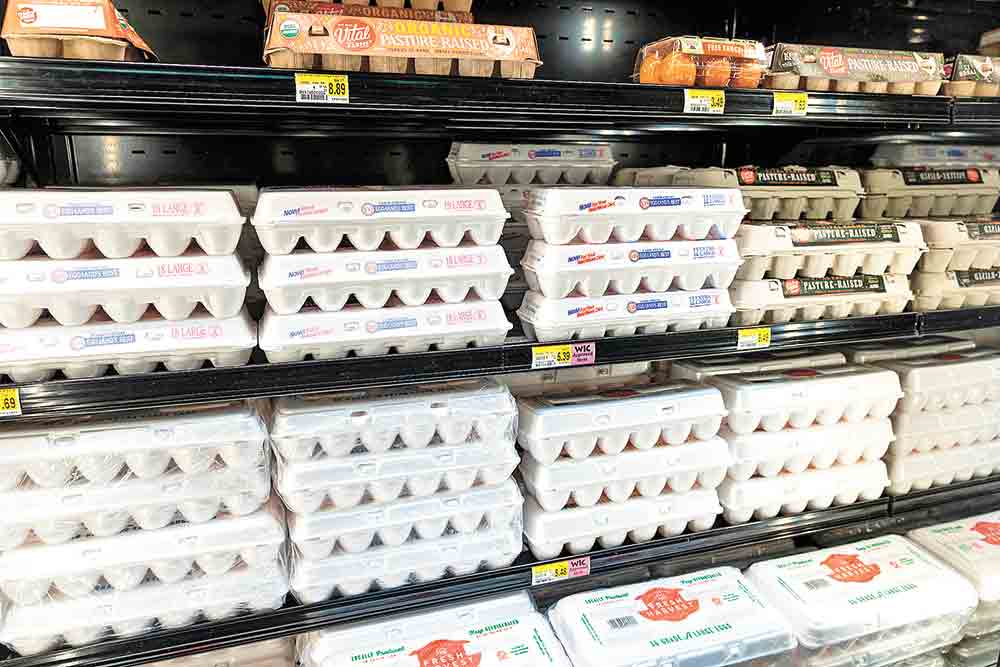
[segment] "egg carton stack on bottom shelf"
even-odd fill
[[[217,620],[243,612],[279,608],[289,590],[283,553],[285,534],[280,511],[269,499],[267,436],[261,417],[247,404],[229,404],[15,427],[5,431],[0,439],[0,468],[3,472],[0,514],[0,593],[7,603],[0,641],[23,655],[40,653],[63,643],[74,647],[109,636],[121,637],[190,624],[200,619]]]
[[[911,217],[915,218],[981,215],[987,215],[992,211],[1000,197],[1000,170],[973,167],[957,168],[935,168],[919,167],[909,168],[862,169],[860,173],[865,195],[860,205],[861,218],[872,219],[885,217],[898,218]]]
[[[1000,222],[988,216],[970,218],[918,220],[930,249],[922,259],[911,280],[914,293],[914,310],[921,311],[975,307],[1000,304]]]
[[[280,638],[190,656],[151,663],[147,663],[149,667],[295,667],[296,663],[294,638]]]
[[[669,384],[626,387],[591,395],[546,396],[518,400],[518,441],[523,453],[519,473],[530,496],[525,501],[525,536],[532,553],[539,559],[554,558],[564,551],[574,555],[590,551],[597,543],[603,548],[617,547],[629,539],[637,544],[661,536],[676,536],[688,529],[697,531],[711,529],[721,509],[715,489],[724,478],[729,459],[725,444],[716,436],[725,413],[718,390],[676,381]]]
[[[511,326],[499,301],[512,272],[502,249],[497,244],[507,215],[496,190],[420,188],[401,190],[379,188],[317,189],[264,189],[252,222],[268,255],[259,271],[259,281],[270,306],[261,323],[260,346],[271,362],[365,356],[502,344]],[[301,238],[311,250],[294,251]],[[351,248],[340,247],[346,239]]]
[[[521,552],[522,498],[510,476],[519,461],[514,448],[515,404],[507,389],[489,381],[469,381],[396,390],[372,391],[276,400],[271,417],[271,434],[276,456],[273,482],[287,509],[291,545],[291,590],[305,603],[462,574],[509,565]]]

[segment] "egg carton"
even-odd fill
[[[309,357],[317,360],[343,358],[352,353],[359,357],[389,354],[463,349],[470,346],[485,347],[502,345],[511,326],[499,301],[471,301],[454,304],[431,304],[420,306],[393,306],[380,309],[371,309],[349,306],[340,311],[326,312],[315,309],[305,309],[296,314],[280,315],[270,311],[266,312],[259,326],[259,346],[271,363],[301,361]]]
[[[628,294],[593,297],[548,298],[529,290],[517,312],[525,335],[541,342],[639,335],[661,334],[670,331],[694,331],[704,328],[724,328],[734,311],[730,303],[728,290],[723,289],[704,289],[691,291]]]
[[[746,212],[737,189],[673,188],[592,188],[533,188],[527,193],[523,215],[533,238],[555,245],[563,245],[578,239],[585,243],[605,244],[612,238],[620,242],[648,241],[697,240],[712,238],[732,238]]]
[[[989,269],[975,269],[968,271],[949,271],[945,273],[926,273],[919,270],[912,275],[913,299],[913,311],[924,311],[980,307],[988,305],[1000,305],[1000,266]]]
[[[727,442],[732,459],[728,472],[728,478],[738,481],[750,480],[756,474],[770,479],[784,473],[801,474],[811,467],[820,470],[830,469],[835,464],[848,465],[864,461],[878,461],[884,456],[893,440],[892,423],[886,418],[868,418],[858,422],[841,421],[828,425],[815,424],[803,429],[787,429],[772,432],[764,431],[736,434],[724,426],[719,435]]]
[[[895,455],[903,455],[915,452],[928,452],[935,449],[947,449],[958,446],[965,446],[980,442],[987,442],[1000,437],[1000,403],[988,402],[981,404],[969,404],[953,409],[943,409],[936,411],[909,412],[895,415],[893,421],[896,438],[890,448],[890,452]]]
[[[954,643],[976,607],[977,597],[973,586],[956,572],[905,538],[890,534],[840,546],[760,562],[750,566],[746,574],[765,600],[777,607],[792,626],[798,642],[797,664],[809,667],[836,667],[861,664],[880,667]]]
[[[876,362],[879,367],[891,370],[899,376],[904,395],[897,407],[898,413],[955,409],[967,404],[977,405],[987,401],[1000,400],[1000,352],[988,349],[960,352],[950,352],[930,357],[924,357]]]
[[[128,189],[112,190],[43,188],[0,190],[0,260],[19,260],[29,254],[36,243],[45,255],[58,259],[74,259],[95,248],[107,258],[127,258],[137,252],[144,242],[155,255],[170,257],[183,254],[194,241],[202,251],[210,255],[226,255],[235,252],[244,221],[232,192],[205,190],[170,189]]]
[[[527,398],[546,394],[575,392],[598,393],[612,387],[648,384],[653,380],[653,362],[631,362],[593,366],[563,367],[497,376],[496,381],[509,388],[512,394],[520,398]]]
[[[901,313],[913,297],[907,275],[875,275],[859,274],[851,277],[832,276],[817,278],[807,278],[751,280],[735,280],[730,289],[731,298],[736,311],[732,319],[734,326],[751,326],[763,323],[772,324],[800,321],[847,318]]]
[[[947,648],[941,648],[896,662],[891,663],[890,667],[948,667],[948,662],[944,654]]]
[[[179,518],[189,523],[205,523],[224,511],[239,516],[252,513],[266,501],[270,492],[270,480],[266,464],[246,470],[222,468],[196,475],[190,475],[177,471],[154,479],[124,478],[112,484],[47,488],[27,486],[0,494],[0,552],[16,548],[30,541],[48,544],[61,544],[79,536],[110,537],[131,528],[150,530],[165,528]]]
[[[986,635],[965,637],[948,652],[948,664],[954,667],[993,667],[997,662],[1000,651],[1000,632]]]
[[[860,205],[860,217],[866,219],[889,217],[898,218],[909,217],[987,215],[992,211],[1000,197],[1000,173],[995,169],[984,169],[970,167],[947,169],[921,168],[875,169],[860,170],[861,178],[866,194]]]
[[[443,537],[412,541],[399,546],[378,546],[361,553],[339,552],[322,559],[300,559],[293,551],[290,580],[292,593],[304,604],[318,603],[336,596],[353,596],[376,590],[394,589],[404,585],[434,581],[449,576],[467,575],[481,570],[502,568],[511,564],[523,551],[520,523],[511,526]]]
[[[911,339],[895,341],[876,341],[852,344],[842,347],[841,351],[851,363],[860,364],[869,364],[878,362],[922,357],[975,350],[975,341],[948,336],[929,335]]]
[[[921,226],[924,238],[929,248],[918,264],[919,270],[928,273],[940,273],[948,271],[968,271],[974,269],[989,269],[1000,264],[1000,221],[987,217],[980,219],[959,220],[941,219],[915,221]]]
[[[26,328],[38,321],[44,311],[63,326],[79,326],[91,319],[99,307],[115,322],[128,323],[138,322],[151,305],[167,320],[179,320],[189,317],[200,303],[216,318],[235,317],[242,308],[250,276],[235,255],[212,256],[190,252],[178,258],[162,258],[146,253],[123,259],[88,259],[54,260],[39,256],[0,263],[0,325],[9,328]]]
[[[712,376],[781,371],[803,368],[816,368],[845,365],[846,361],[844,354],[837,352],[823,352],[811,350],[768,350],[734,355],[681,360],[670,363],[670,377],[701,383]]]
[[[346,239],[356,250],[375,251],[387,238],[400,249],[417,249],[428,236],[433,243],[442,247],[456,247],[467,237],[477,245],[497,245],[507,214],[496,189],[448,189],[428,187],[402,189],[380,188],[266,188],[261,191],[252,222],[263,247],[271,255],[291,254],[301,238],[315,252],[334,252]]]
[[[891,481],[888,491],[891,495],[901,495],[915,491],[920,491],[935,487],[982,478],[1000,472],[1000,440],[991,440],[966,446],[900,455],[893,454],[886,457],[886,461]]]
[[[868,417],[882,419],[890,415],[902,393],[897,375],[884,369],[850,365],[836,367],[800,368],[784,371],[708,377],[706,381],[721,392],[728,413],[726,422],[729,430],[736,434],[749,434],[760,428],[769,432],[781,431],[789,426],[794,429],[804,429],[815,423],[826,426],[835,424],[843,419],[848,422],[861,422]]]
[[[829,273],[836,276],[852,276],[856,273],[879,275],[884,273],[909,274],[927,249],[921,234],[921,226],[915,222],[874,222],[860,221],[852,223],[799,223],[791,225],[744,223],[736,234],[736,241],[744,261],[736,276],[740,280],[761,280],[765,278],[790,279],[800,276],[810,278],[823,278]]]
[[[667,165],[660,167],[636,168],[625,168],[616,172],[613,184],[617,186],[663,187],[675,185],[674,179],[678,173],[690,170],[691,168],[673,165]]]
[[[790,624],[784,620],[778,610],[765,602],[735,567],[719,567],[668,578],[659,578],[625,586],[588,591],[560,599],[549,611],[549,620],[576,667],[639,667],[643,665],[675,665],[679,667],[697,667],[703,665],[790,665],[796,643]]]
[[[213,667],[295,667],[295,642],[293,636],[273,640],[259,641],[249,644],[173,659],[147,663],[151,667],[205,667],[209,665]]]
[[[563,395],[518,399],[518,445],[542,465],[552,465],[564,454],[575,459],[586,459],[599,452],[611,456],[620,454],[629,446],[639,450],[651,450],[661,441],[673,446],[683,445],[691,437],[703,441],[712,440],[717,435],[726,412],[719,390],[684,382],[671,382],[657,385],[628,387],[589,395]]]
[[[49,603],[8,608],[0,634],[0,641],[22,655],[36,655],[64,643],[73,647],[88,644],[106,637],[125,637],[139,635],[159,629],[173,629],[189,625],[201,619],[219,620],[243,613],[277,609],[283,605],[288,588],[287,576],[281,568],[276,566],[238,570],[215,577],[198,578],[173,584],[153,583],[135,590],[110,592],[81,598],[53,600]]]
[[[171,468],[187,474],[202,474],[222,464],[232,469],[244,469],[262,466],[265,459],[267,431],[255,410],[244,403],[188,408],[167,409],[140,414],[77,418],[53,423],[10,426],[0,433],[0,491],[9,491],[21,485],[56,488],[84,483],[110,484],[126,470],[128,475],[144,479],[162,476]]]
[[[1000,146],[947,144],[943,143],[915,143],[884,143],[878,144],[870,159],[871,163],[879,168],[904,167],[964,167],[968,166],[991,167],[1000,167]]]
[[[428,302],[433,293],[445,303],[458,303],[473,295],[484,300],[497,300],[502,296],[513,273],[501,246],[465,246],[454,248],[427,247],[411,250],[341,251],[330,253],[296,252],[289,255],[268,255],[259,270],[259,282],[270,306],[277,314],[297,314],[308,298],[324,311],[338,311],[344,308],[352,295],[364,308],[384,308],[393,294],[405,305],[416,306]]]
[[[811,220],[851,220],[864,194],[860,176],[856,170],[840,167],[809,168],[796,166],[768,168],[746,166],[735,169],[713,167],[685,170],[673,176],[673,186],[686,186],[739,188],[751,220],[759,221],[782,220],[798,220],[802,217]]]
[[[490,144],[453,142],[446,162],[455,183],[471,184],[486,183],[501,185],[511,182],[517,184],[529,184],[537,181],[546,184],[567,183],[577,185],[588,183],[605,186],[616,163],[610,144],[568,145]]]
[[[280,561],[285,537],[283,522],[269,511],[259,511],[244,517],[225,516],[202,524],[187,524],[168,526],[160,530],[136,531],[55,545],[31,545],[0,553],[0,591],[15,606],[42,604],[61,598],[78,598],[104,594],[106,590],[129,591],[155,582],[175,583],[199,574],[218,576],[240,567],[272,567]]]
[[[81,326],[63,326],[50,318],[43,318],[27,329],[0,329],[0,374],[8,376],[15,384],[50,380],[58,372],[71,379],[100,377],[113,367],[119,375],[127,375],[154,372],[161,363],[169,371],[195,370],[203,367],[206,361],[217,367],[241,366],[247,363],[257,342],[257,325],[244,310],[229,318],[215,318],[200,308],[184,321],[169,321],[149,311],[136,323],[124,325],[112,322],[100,315]]]
[[[542,241],[531,241],[521,262],[529,288],[551,298],[565,298],[576,292],[584,296],[597,297],[607,293],[632,294],[640,290],[650,292],[664,292],[674,287],[683,290],[699,290],[706,287],[726,289],[733,280],[741,261],[735,242],[730,240],[648,242],[594,245],[550,245]]]

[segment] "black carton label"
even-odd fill
[[[965,227],[969,238],[973,240],[988,239],[1000,239],[1000,221],[984,221],[980,222],[965,222]]]
[[[743,167],[737,169],[738,185],[747,187],[756,186],[837,186],[836,174],[832,171],[821,169],[795,169]]]
[[[1000,284],[1000,269],[989,269],[965,271],[958,271],[954,272],[958,283],[961,287],[973,287],[981,285],[995,285]]]
[[[784,297],[792,297],[871,292],[886,292],[884,277],[875,275],[858,275],[850,277],[801,278],[782,280],[782,289]]]
[[[821,245],[879,242],[899,243],[900,239],[897,225],[890,223],[873,223],[841,224],[819,223],[804,223],[789,227],[793,246],[798,247]]]
[[[981,184],[983,180],[980,170],[975,168],[963,168],[959,169],[902,169],[901,171],[905,184],[918,186],[925,185]]]

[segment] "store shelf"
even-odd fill
[[[952,109],[952,121],[955,126],[1000,126],[1000,98],[955,98]]]

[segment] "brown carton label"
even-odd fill
[[[350,5],[324,0],[271,0],[266,25],[270,26],[275,12],[319,14],[388,19],[405,19],[423,21],[458,23],[474,23],[473,16],[470,12],[463,12],[428,10],[362,5]]]

